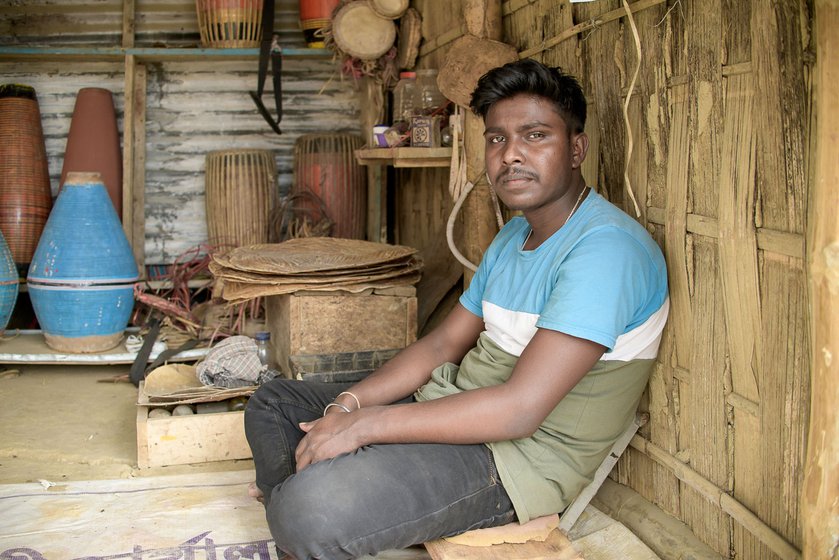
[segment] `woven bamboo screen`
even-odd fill
[[[658,362],[642,406],[652,416],[611,476],[687,524],[699,538],[725,557],[750,559],[796,558],[802,545],[800,507],[810,398],[810,351],[805,242],[809,182],[808,173],[812,54],[808,0],[629,0],[607,0],[578,4],[554,0],[503,0],[504,39],[525,56],[563,67],[580,77],[590,101],[587,131],[592,141],[585,169],[587,181],[633,216],[637,199],[640,218],[664,249],[669,268],[672,310]],[[435,16],[429,1],[417,1],[424,18],[422,55],[425,63],[442,62],[447,43],[465,30],[461,19]],[[627,122],[633,150],[627,159]]]

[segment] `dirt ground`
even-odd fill
[[[253,469],[252,461],[245,460],[141,469],[137,468],[136,421],[137,388],[129,382],[114,382],[115,378],[128,374],[129,366],[94,365],[90,366],[1,364],[0,369],[0,483],[17,483],[44,480],[50,481],[112,479],[144,476]]]

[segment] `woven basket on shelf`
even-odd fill
[[[258,47],[262,38],[262,16],[263,4],[262,0],[196,0],[198,23],[202,46],[212,48],[249,48]]]

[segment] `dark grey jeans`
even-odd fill
[[[402,548],[469,530],[506,524],[516,519],[512,504],[498,477],[490,449],[483,445],[402,444],[372,445],[310,466],[296,474],[294,451],[304,434],[297,423],[319,418],[325,405],[348,386],[281,379],[275,379],[265,384],[250,398],[245,413],[245,431],[254,456],[257,486],[264,492],[267,521],[278,548],[298,559],[349,559],[389,549]]]

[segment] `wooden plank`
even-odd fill
[[[134,46],[135,22],[135,0],[123,0],[122,5],[122,47],[129,48]]]
[[[839,124],[839,38],[835,32],[839,23],[839,0],[817,0],[815,4],[816,42],[816,69],[814,102],[818,109],[814,139],[815,152],[812,206],[820,211],[811,213],[813,221],[808,238],[812,301],[812,321],[813,337],[811,345],[812,373],[812,394],[807,458],[802,503],[803,548],[804,556],[809,559],[836,557],[839,538],[839,415],[836,404],[839,400],[839,360],[833,361],[833,355],[839,347],[839,329],[836,324],[839,313],[839,269],[835,258],[839,236],[839,160],[835,157],[839,150],[839,137],[835,134]]]
[[[410,147],[394,147],[392,148],[366,148],[355,150],[355,156],[360,165],[391,165],[398,168],[423,167],[449,167],[453,149],[449,147],[432,148]]]
[[[148,418],[150,408],[144,397],[141,383],[139,391],[137,419],[137,445],[138,467],[144,468],[252,458],[252,454],[244,432],[244,412],[240,411]]]
[[[567,537],[561,531],[554,529],[545,541],[530,541],[520,544],[500,544],[480,547],[454,544],[442,539],[425,543],[425,547],[433,560],[583,560]]]
[[[123,342],[111,349],[100,352],[84,354],[74,354],[56,351],[47,345],[41,331],[34,330],[20,331],[7,330],[0,344],[0,363],[17,364],[86,365],[132,364],[135,360],[138,352],[129,350]],[[176,354],[169,361],[194,361],[203,357],[208,352],[208,348],[197,348]],[[153,361],[166,347],[158,343],[153,349],[148,362]]]
[[[378,350],[401,349],[415,341],[417,335],[416,312],[416,297],[382,295],[348,294],[340,292],[326,292],[317,294],[292,294],[266,297],[266,324],[270,332],[275,355],[275,362],[289,376],[291,372],[288,366],[288,357],[296,355],[329,354]]]

